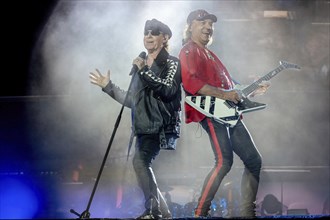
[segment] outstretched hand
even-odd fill
[[[102,75],[100,71],[97,68],[95,74],[94,72],[90,72],[89,76],[90,80],[91,83],[99,86],[102,88],[105,88],[108,83],[109,83],[110,79],[110,70],[108,70],[107,75]]]

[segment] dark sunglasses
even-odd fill
[[[145,36],[149,35],[149,33],[153,36],[160,36],[158,35],[162,34],[162,32],[158,30],[145,30],[144,33]]]

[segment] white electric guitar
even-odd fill
[[[258,110],[264,109],[266,106],[266,104],[250,101],[247,97],[254,91],[259,88],[259,84],[264,81],[268,81],[275,76],[280,72],[285,69],[295,69],[299,70],[300,68],[298,65],[289,63],[284,61],[280,61],[280,65],[275,69],[265,75],[250,85],[241,90],[238,90],[242,97],[241,101],[236,104],[230,101],[221,99],[211,96],[185,96],[185,102],[203,114],[209,117],[212,117],[216,120],[231,127],[235,126],[241,115],[241,114]]]

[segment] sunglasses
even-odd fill
[[[153,36],[160,36],[158,35],[162,34],[162,32],[158,30],[145,30],[144,33],[145,37],[146,36],[150,34]]]

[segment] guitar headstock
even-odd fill
[[[284,67],[284,68],[288,68],[300,70],[302,68],[296,64],[294,64],[284,61],[280,61],[280,65]]]

